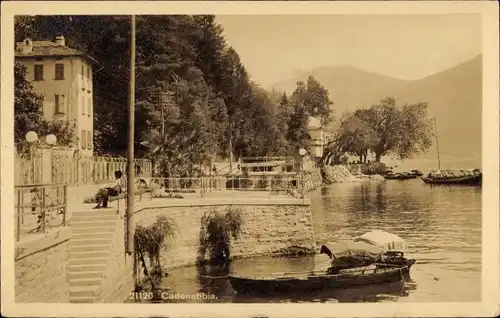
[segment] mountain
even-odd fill
[[[435,116],[436,120],[442,168],[452,167],[463,168],[472,166],[481,167],[481,144],[482,84],[482,54],[473,58],[454,67],[418,80],[407,81],[369,72],[348,66],[332,67],[324,67],[303,73],[298,77],[272,85],[273,89],[290,93],[295,89],[297,80],[305,81],[310,74],[328,89],[331,99],[334,103],[333,107],[339,119],[341,113],[359,108],[368,107],[387,96],[393,96],[398,104],[411,103],[420,101],[427,102],[429,106],[429,116]],[[437,159],[436,144],[426,154],[419,156],[418,160],[423,160],[436,168]]]

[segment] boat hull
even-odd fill
[[[234,276],[229,275],[229,280],[232,287],[238,294],[269,294],[299,292],[311,292],[329,289],[345,288],[365,285],[387,283],[401,281],[405,278],[402,268],[380,269],[367,273],[350,273],[334,275],[327,275],[323,274],[317,275],[309,275],[302,277],[262,278],[250,278]]]
[[[422,178],[423,181],[428,184],[439,185],[481,185],[482,183],[482,176],[475,176],[471,177],[458,178],[446,179],[438,179],[426,178]]]
[[[416,179],[417,177],[417,175],[386,175],[383,177],[387,180],[403,180]]]
[[[404,275],[409,275],[411,267],[417,262],[413,259],[403,259],[401,260],[386,262],[376,263],[376,265],[380,268],[401,268]]]

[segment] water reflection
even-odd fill
[[[310,302],[333,302],[337,303],[356,302],[371,302],[392,301],[400,297],[405,297],[409,295],[403,282],[396,282],[394,283],[390,283],[351,288],[341,289],[326,290],[315,293],[302,293],[292,292],[288,295],[280,297],[268,297],[264,298],[260,297],[243,296],[237,294],[233,297],[233,301],[241,303],[264,302],[272,303],[281,302],[291,303]]]
[[[315,232],[319,244],[353,237],[374,229],[381,229],[403,236],[411,245],[410,255],[418,260],[412,270],[413,281],[407,282],[408,287],[418,284],[419,288],[409,289],[410,296],[406,299],[421,301],[471,301],[480,299],[481,237],[481,188],[444,186],[430,187],[418,179],[402,181],[371,181],[331,185],[311,195]],[[459,291],[448,286],[465,284],[469,286]]]

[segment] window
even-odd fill
[[[86,133],[83,129],[81,132],[81,145],[82,149],[86,149]]]
[[[88,149],[91,150],[92,148],[92,136],[91,131],[87,131],[87,137]]]
[[[64,80],[64,64],[58,63],[56,63],[55,66],[55,80]]]
[[[90,80],[91,78],[90,71],[91,71],[90,67],[87,67],[87,79]]]
[[[84,65],[81,65],[81,75],[83,79],[84,76]]]
[[[82,105],[82,115],[85,115],[85,98],[83,95],[81,99]]]
[[[88,104],[87,102],[88,108],[88,117],[90,117],[92,113],[92,100],[90,96],[88,99]]]
[[[37,81],[42,81],[43,79],[43,65],[39,64],[35,64],[37,65],[34,65],[34,80]]]
[[[65,112],[65,97],[66,96],[62,95],[55,94],[54,99],[55,109],[55,113],[58,114],[64,114]]]

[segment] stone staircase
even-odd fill
[[[72,235],[70,239],[70,243],[68,275],[70,290],[70,303],[92,303],[96,301],[107,264],[110,250],[113,241],[116,225],[119,218],[115,209],[110,209],[89,210],[88,211],[74,212],[70,224],[72,228]]]

